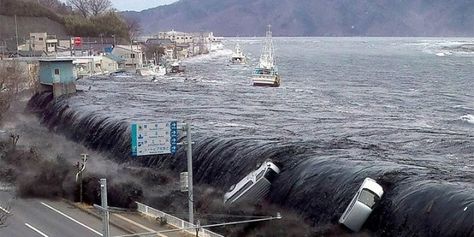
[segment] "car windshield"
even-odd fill
[[[374,208],[372,207],[378,202],[379,198],[376,194],[371,191],[367,189],[363,189],[360,194],[358,200],[370,208]]]

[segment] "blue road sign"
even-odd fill
[[[143,156],[147,155],[168,154],[175,154],[177,150],[178,137],[179,133],[177,123],[175,120],[170,122],[158,123],[133,123],[131,126],[132,156]]]

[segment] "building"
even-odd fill
[[[112,54],[107,54],[103,56],[102,57],[101,64],[101,68],[103,73],[108,72],[115,72],[125,67],[125,62],[126,60],[116,56]]]
[[[55,35],[49,35],[45,32],[41,32],[43,33],[30,33],[30,38],[28,43],[27,41],[28,47],[29,49],[33,51],[44,51],[48,53],[52,53],[57,51],[57,49],[59,42]]]
[[[158,35],[158,39],[163,39],[161,40],[167,39],[175,43],[181,44],[192,43],[193,43],[193,38],[194,38],[192,33],[178,32],[179,31],[170,30],[172,31],[163,32],[159,32]]]
[[[55,98],[61,96],[61,95],[72,94],[76,92],[76,88],[75,83],[76,79],[74,75],[74,68],[72,59],[39,59],[39,81],[41,85],[41,89],[44,90],[52,91]]]
[[[34,51],[46,51],[46,45],[47,33],[45,32],[41,32],[43,33],[30,33],[30,37],[29,41],[26,46],[31,50]]]
[[[143,65],[144,53],[141,45],[117,45],[113,48],[112,53],[113,55],[120,58],[125,60],[125,67],[130,68],[139,68],[143,67]]]

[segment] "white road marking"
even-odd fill
[[[0,210],[8,214],[11,214],[9,211],[4,208],[0,206]]]
[[[36,228],[27,223],[25,223],[26,226],[39,234],[44,237],[48,237],[49,236],[45,234]]]
[[[99,232],[84,224],[76,220],[60,211],[43,202],[41,202],[41,204],[54,211],[59,214],[76,223],[82,226],[91,231],[100,236],[102,236],[103,235]]]

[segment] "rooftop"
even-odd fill
[[[39,61],[42,62],[71,62],[72,64],[73,59],[59,58],[40,58]]]

